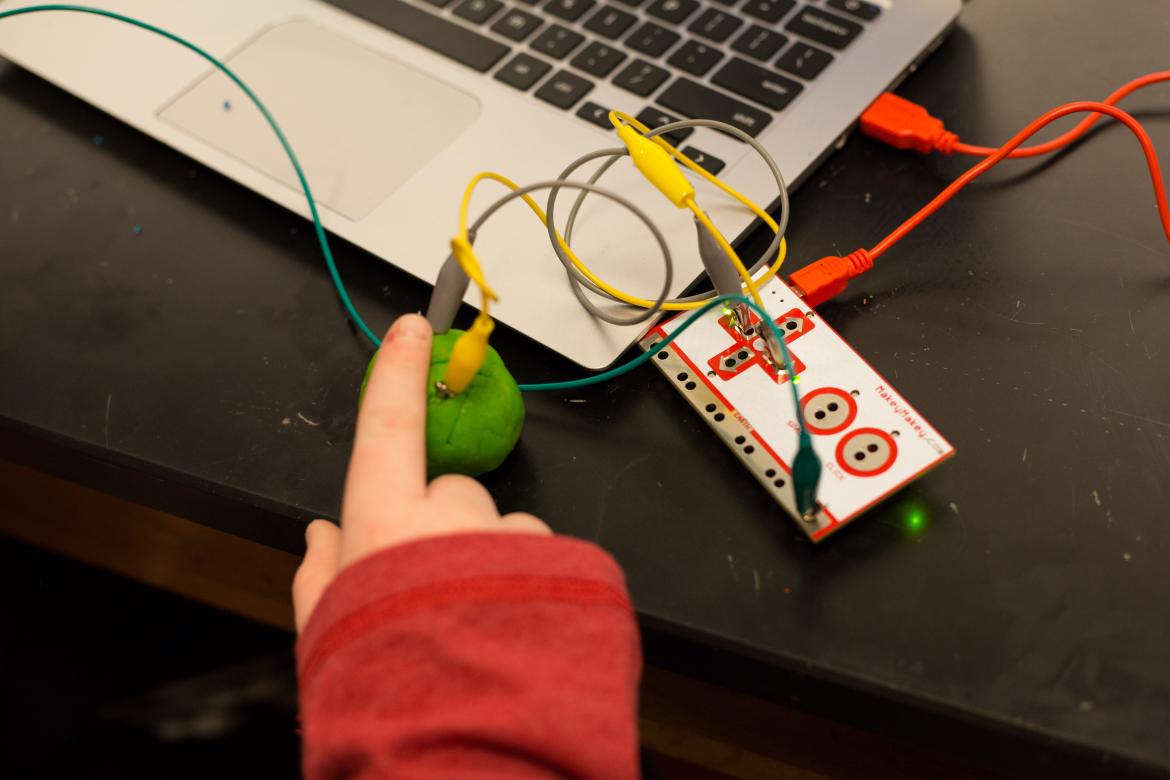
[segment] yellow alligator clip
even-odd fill
[[[438,388],[441,393],[448,396],[460,394],[465,391],[486,360],[488,347],[488,339],[494,327],[494,322],[489,316],[481,312],[477,317],[470,328],[458,338],[453,346],[447,367]]]
[[[695,189],[665,149],[650,139],[643,136],[632,126],[624,124],[616,130],[618,135],[629,151],[631,159],[637,168],[671,203],[680,208],[686,207],[688,202],[694,199]]]

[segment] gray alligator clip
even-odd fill
[[[453,255],[448,255],[438,274],[425,316],[435,334],[446,333],[451,327],[469,287],[470,280]],[[475,239],[475,231],[470,231],[468,235],[469,242],[473,243]]]

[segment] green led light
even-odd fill
[[[733,312],[730,307],[724,306],[722,310],[723,315],[728,317],[732,316]]]
[[[904,524],[905,528],[910,534],[915,535],[919,534],[926,528],[927,520],[925,511],[918,507],[914,507],[909,509],[904,518]]]
[[[798,384],[802,381],[800,376],[796,376],[793,380],[793,384]]]

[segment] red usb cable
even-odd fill
[[[1159,213],[1167,240],[1170,241],[1170,209],[1156,152],[1148,135],[1139,122],[1126,112],[1114,106],[1100,102],[1085,101],[1066,104],[1050,111],[1031,123],[1004,145],[963,174],[931,201],[868,252],[871,259],[876,259],[947,202],[972,181],[1017,150],[1028,138],[1053,121],[1074,113],[1092,112],[1096,114],[1091,121],[1102,115],[1107,115],[1126,125],[1135,135],[1142,147],[1152,180]]]
[[[1082,137],[1101,117],[1103,113],[1095,113],[1084,119],[1069,131],[1050,141],[1033,146],[1018,148],[1008,156],[1012,159],[1025,158],[1044,155],[1065,147]],[[1132,80],[1100,102],[1110,105],[1115,105],[1130,94],[1149,85],[1164,82],[1170,82],[1170,71],[1160,71]],[[996,149],[957,142],[957,136],[951,150],[954,153],[978,156],[989,156],[995,153]]]
[[[1151,139],[1137,120],[1112,104],[1136,90],[1153,83],[1170,81],[1170,71],[1162,71],[1130,82],[1101,102],[1085,101],[1070,103],[1051,110],[1031,123],[997,150],[960,143],[957,135],[945,130],[943,123],[915,104],[888,93],[879,98],[862,117],[863,132],[898,148],[915,149],[924,153],[939,151],[949,154],[953,152],[987,157],[957,179],[937,196],[870,250],[860,249],[848,255],[825,257],[792,274],[789,280],[809,305],[815,307],[843,291],[851,279],[870,269],[874,261],[950,200],[967,185],[1004,159],[1038,156],[1052,152],[1077,140],[1103,115],[1112,117],[1130,129],[1138,139],[1146,159],[1164,232],[1170,242],[1170,211],[1160,166]],[[1071,130],[1051,141],[1029,147],[1020,147],[1025,141],[1048,124],[1067,115],[1086,112],[1091,114]]]

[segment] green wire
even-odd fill
[[[197,45],[173,33],[138,19],[103,9],[71,4],[45,4],[0,11],[0,19],[38,12],[76,12],[108,18],[149,31],[183,46],[206,60],[235,83],[258,109],[275,134],[293,167],[307,201],[315,232],[333,284],[350,319],[367,339],[377,347],[381,347],[381,339],[370,329],[356,309],[341,278],[307,178],[282,129],[258,96],[224,63]],[[794,368],[783,336],[767,312],[746,297],[739,295],[723,295],[715,298],[691,315],[671,334],[658,344],[656,348],[664,348],[714,306],[731,301],[741,302],[751,308],[772,331],[781,350],[799,425],[799,443],[792,470],[797,506],[806,519],[816,510],[816,492],[821,470],[820,462],[812,448],[812,442],[801,413]],[[571,389],[600,383],[623,375],[650,360],[655,350],[645,353],[617,368],[578,380],[520,385],[521,391],[547,391]]]
[[[0,11],[0,19],[16,16],[54,11],[90,14],[126,23],[163,37],[193,51],[233,81],[253,103],[276,135],[289,159],[309,206],[309,212],[333,286],[351,320],[374,346],[381,346],[381,341],[358,312],[337,269],[325,230],[307,177],[280,125],[252,89],[224,63],[204,49],[178,35],[144,21],[100,8],[62,4],[49,4]],[[775,334],[784,358],[784,366],[791,379],[792,401],[796,406],[801,435],[808,436],[803,417],[800,413],[800,398],[796,386],[796,377],[784,338],[768,313],[744,296],[726,295],[715,298],[695,312],[658,346],[665,347],[705,313],[723,303],[735,301],[748,305]],[[584,387],[620,377],[651,359],[651,353],[647,352],[622,365],[584,379],[519,386],[522,392],[555,391]]]
[[[789,383],[796,411],[796,417],[802,433],[807,433],[803,416],[799,413],[800,407],[794,367],[782,333],[769,314],[752,300],[742,295],[729,294],[716,297],[687,317],[681,325],[659,343],[654,350],[647,351],[624,364],[610,370],[576,380],[518,385],[522,392],[536,392],[574,389],[601,383],[619,377],[648,362],[656,352],[667,346],[711,309],[728,302],[743,303],[755,312],[772,331],[781,350],[785,369],[790,379]]]
[[[520,390],[525,392],[567,390],[598,384],[623,375],[651,360],[655,354],[667,346],[714,307],[732,301],[747,305],[773,333],[780,348],[793,401],[796,420],[799,428],[797,450],[791,465],[791,471],[795,501],[800,515],[807,522],[813,522],[820,505],[817,500],[818,485],[822,472],[822,464],[815,451],[801,408],[794,367],[783,334],[768,313],[749,298],[741,295],[720,295],[688,316],[679,326],[652,349],[611,370],[576,380],[520,385]]]
[[[113,19],[149,31],[181,45],[202,57],[223,73],[237,85],[259,110],[277,137],[293,167],[306,198],[316,234],[333,284],[349,317],[363,335],[377,347],[382,341],[367,325],[356,309],[342,281],[306,175],[280,126],[256,94],[224,63],[197,45],[175,34],[143,21],[111,11],[85,6],[66,4],[45,4],[14,9],[0,12],[0,19],[31,13],[57,11],[85,13]]]
[[[203,58],[233,81],[260,111],[282,146],[296,174],[306,199],[318,241],[334,286],[349,317],[363,334],[376,346],[380,346],[381,340],[368,326],[356,309],[341,278],[307,178],[296,155],[277,121],[260,99],[244,81],[224,63],[202,48],[178,35],[141,20],[111,11],[92,7],[69,4],[45,4],[0,11],[0,19],[38,12],[78,12],[113,19],[148,31],[179,44]],[[789,376],[794,377],[793,367],[781,333],[772,321],[769,315],[752,301],[742,296],[728,295],[715,298],[694,313],[671,335],[661,343],[665,347],[702,315],[715,306],[728,301],[739,301],[750,307],[767,323],[777,337]],[[520,389],[527,392],[572,389],[607,381],[622,375],[645,363],[651,356],[646,353],[617,368],[579,380],[521,385]],[[799,399],[794,383],[792,387],[794,403],[799,407]]]

